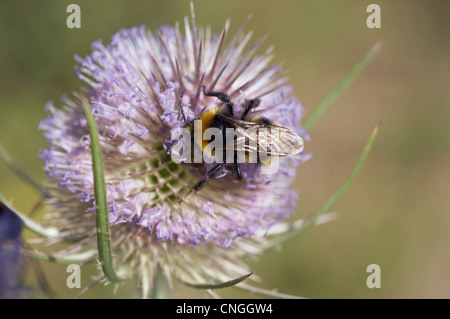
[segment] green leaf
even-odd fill
[[[304,225],[305,221],[303,219],[299,219],[295,221],[277,224],[273,226],[267,231],[261,231],[260,234],[262,236],[277,236],[292,232],[300,228]],[[331,212],[331,213],[326,214],[321,216],[317,221],[317,225],[330,222],[337,218],[337,214]]]
[[[96,251],[94,250],[82,252],[83,253],[66,254],[62,256],[56,255],[51,255],[45,254],[37,251],[25,250],[21,250],[21,254],[29,258],[32,258],[37,260],[51,262],[59,264],[71,264],[78,263],[93,259],[96,255]]]
[[[235,279],[228,281],[216,284],[200,284],[184,283],[188,286],[199,289],[217,289],[224,288],[236,285],[249,277],[254,273],[252,272],[250,273]]]
[[[331,106],[346,89],[361,72],[365,68],[368,63],[381,48],[381,41],[378,41],[371,49],[350,71],[332,90],[318,105],[312,112],[305,120],[302,125],[305,130],[309,131],[320,118],[329,110]]]
[[[312,226],[315,225],[320,217],[331,210],[334,205],[338,202],[345,193],[356,178],[360,172],[363,166],[367,159],[379,131],[379,127],[382,122],[378,122],[373,131],[355,167],[347,180],[343,184],[336,193],[332,195],[326,203],[314,214],[310,218],[305,221],[301,227],[295,230],[288,235],[281,239],[272,241],[269,246],[266,246],[266,250],[267,249],[273,248],[282,244],[296,237],[304,232]]]
[[[107,199],[104,174],[102,150],[100,144],[98,136],[98,130],[90,109],[89,103],[83,102],[83,106],[88,124],[90,133],[94,180],[94,185],[96,209],[97,239],[97,244],[100,262],[104,273],[108,280],[112,282],[118,282],[120,280],[115,271],[113,265],[110,240],[111,236],[109,224]]]

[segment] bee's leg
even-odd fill
[[[171,150],[176,143],[180,141],[183,136],[182,134],[178,139],[171,141],[171,142],[167,148],[162,158],[161,163],[162,164],[164,164],[165,161],[167,156],[171,151]]]
[[[165,161],[167,156],[170,152],[172,148],[178,140],[174,140],[176,141],[172,141],[167,148],[162,158],[161,163],[162,164],[164,164]]]
[[[221,163],[223,164],[219,164],[207,171],[205,175],[193,186],[190,189],[182,198],[178,200],[179,203],[183,202],[186,197],[191,193],[194,191],[195,192],[196,192],[206,186],[207,181],[217,176],[221,173],[223,167],[224,167],[225,163]]]
[[[214,96],[218,98],[220,100],[227,105],[228,110],[230,114],[230,116],[233,116],[233,104],[231,101],[229,96],[222,92],[218,92],[212,91],[206,92],[205,86],[203,86],[203,91],[206,96]]]
[[[231,169],[236,179],[241,180],[242,180],[242,176],[240,168],[238,161],[238,156],[237,152],[235,152],[234,157],[234,162],[230,166],[232,165]]]
[[[187,121],[183,108],[183,104],[182,101],[185,90],[183,88],[183,91],[181,93],[179,103],[180,110],[183,120],[186,125]]]
[[[250,99],[252,100],[248,100],[244,108],[244,110],[241,117],[242,120],[246,119],[247,116],[251,109],[255,107],[259,106],[259,105],[261,101],[260,99]]]
[[[239,180],[242,180],[242,176],[239,164],[236,161],[233,165],[233,173],[235,177]]]

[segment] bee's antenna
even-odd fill
[[[172,142],[167,148],[162,158],[161,163],[162,164],[164,164],[167,156],[170,152],[170,151],[174,144],[174,142]]]
[[[179,103],[180,110],[183,120],[186,125],[187,121],[183,108],[183,104],[182,101],[185,90],[184,88],[182,92],[181,91],[180,100],[180,105]]]

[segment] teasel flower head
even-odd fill
[[[191,283],[218,282],[241,276],[250,271],[243,257],[257,255],[266,234],[272,226],[292,215],[297,202],[297,192],[291,188],[298,164],[307,159],[305,154],[280,160],[279,170],[270,176],[261,174],[257,164],[240,164],[243,180],[239,182],[229,173],[209,181],[207,187],[189,196],[180,204],[177,199],[188,191],[206,171],[206,164],[177,163],[170,161],[161,164],[161,159],[170,141],[171,131],[184,125],[179,109],[180,96],[183,91],[183,107],[188,120],[221,103],[217,98],[205,96],[202,89],[226,92],[233,100],[236,112],[242,112],[242,106],[249,98],[261,98],[261,105],[251,112],[271,119],[309,139],[300,122],[304,109],[293,95],[293,90],[280,66],[271,64],[272,48],[261,49],[265,39],[260,39],[252,44],[251,33],[244,32],[244,26],[228,41],[228,21],[220,34],[214,34],[209,27],[203,28],[196,26],[193,11],[190,20],[185,18],[183,31],[179,26],[163,26],[155,33],[143,26],[120,30],[106,46],[99,40],[92,44],[92,53],[84,58],[76,56],[78,77],[87,86],[73,95],[62,99],[62,108],[56,108],[51,101],[45,106],[50,115],[40,123],[40,129],[44,131],[48,147],[40,151],[49,179],[50,196],[45,200],[54,209],[48,220],[63,229],[58,237],[49,240],[50,244],[67,241],[73,244],[63,252],[80,253],[96,247],[95,209],[91,149],[88,127],[82,104],[89,104],[97,126],[102,149],[114,264],[121,276],[127,278],[137,274],[145,297],[152,288],[152,280],[158,267],[171,285],[175,279]]]

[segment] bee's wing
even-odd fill
[[[253,122],[248,122],[249,124],[242,123],[245,121],[234,122],[235,126],[235,131],[236,137],[234,145],[234,150],[238,152],[238,154],[242,151],[244,155],[247,162],[252,163],[256,163],[258,158],[258,149],[259,147],[256,126],[254,130],[248,128],[252,127]]]
[[[303,139],[296,133],[289,129],[285,127],[277,125],[270,125],[270,134],[269,141],[265,141],[272,149],[272,155],[281,156],[290,156],[295,155],[303,151],[304,145]],[[265,134],[259,134],[261,142],[261,138]]]
[[[297,134],[291,130],[285,127],[273,124],[268,125],[255,122],[240,120],[234,120],[233,122],[237,137],[235,141],[235,150],[248,152],[250,159],[257,156],[258,151],[264,151],[271,156],[279,156],[281,157],[294,155],[303,151],[303,139]]]

